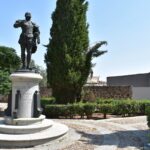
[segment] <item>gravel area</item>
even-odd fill
[[[79,141],[75,142],[75,143],[71,145],[66,147],[67,148],[59,149],[62,150],[94,150],[94,146],[88,144],[88,145],[82,142]]]

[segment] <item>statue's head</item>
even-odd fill
[[[31,13],[30,12],[26,12],[25,15],[26,20],[30,20],[31,18]]]

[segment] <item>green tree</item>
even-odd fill
[[[2,69],[6,69],[10,71],[10,72],[15,70],[19,68],[20,66],[21,61],[19,56],[18,56],[13,48],[6,47],[4,46],[0,46],[0,68]]]
[[[20,57],[18,56],[17,55],[14,49],[12,48],[7,47],[3,46],[0,46],[0,94],[4,94],[2,95],[8,94],[11,88],[11,83],[9,79],[9,77],[10,73],[19,68],[20,66],[21,60],[20,62]]]
[[[10,91],[11,87],[11,83],[9,79],[9,75],[10,75],[8,71],[9,70],[0,70],[0,94],[5,95],[7,95]]]
[[[47,52],[45,56],[45,60],[47,67],[47,74],[48,82],[49,86],[53,89],[53,95],[59,103],[66,103],[70,102],[71,103],[76,100],[80,100],[82,88],[85,83],[90,72],[92,67],[92,59],[101,55],[107,51],[100,51],[97,49],[107,42],[99,42],[95,45],[89,49],[88,26],[86,19],[86,14],[88,7],[88,2],[85,0],[57,0],[56,8],[52,15],[53,23],[50,32],[50,36],[51,36],[49,44],[47,46]]]

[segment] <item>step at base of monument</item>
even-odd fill
[[[54,122],[52,127],[51,127],[47,129],[36,133],[26,134],[4,134],[0,133],[0,147],[3,148],[21,148],[30,147],[38,145],[41,145],[47,142],[53,141],[54,140],[65,135],[68,131],[69,130],[67,126],[59,123],[56,123]]]
[[[14,119],[11,117],[5,116],[5,124],[10,125],[24,125],[37,124],[41,122],[45,119],[45,116],[44,115],[40,115],[40,117],[36,118],[22,118]]]
[[[9,125],[4,124],[4,120],[0,120],[0,133],[9,134],[26,134],[39,132],[47,129],[51,127],[52,127],[53,123],[53,121],[51,120],[46,119],[41,122],[37,124],[25,125],[23,126],[22,124],[21,126]]]

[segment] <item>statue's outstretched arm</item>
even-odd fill
[[[23,20],[17,20],[14,25],[15,28],[21,27]]]

